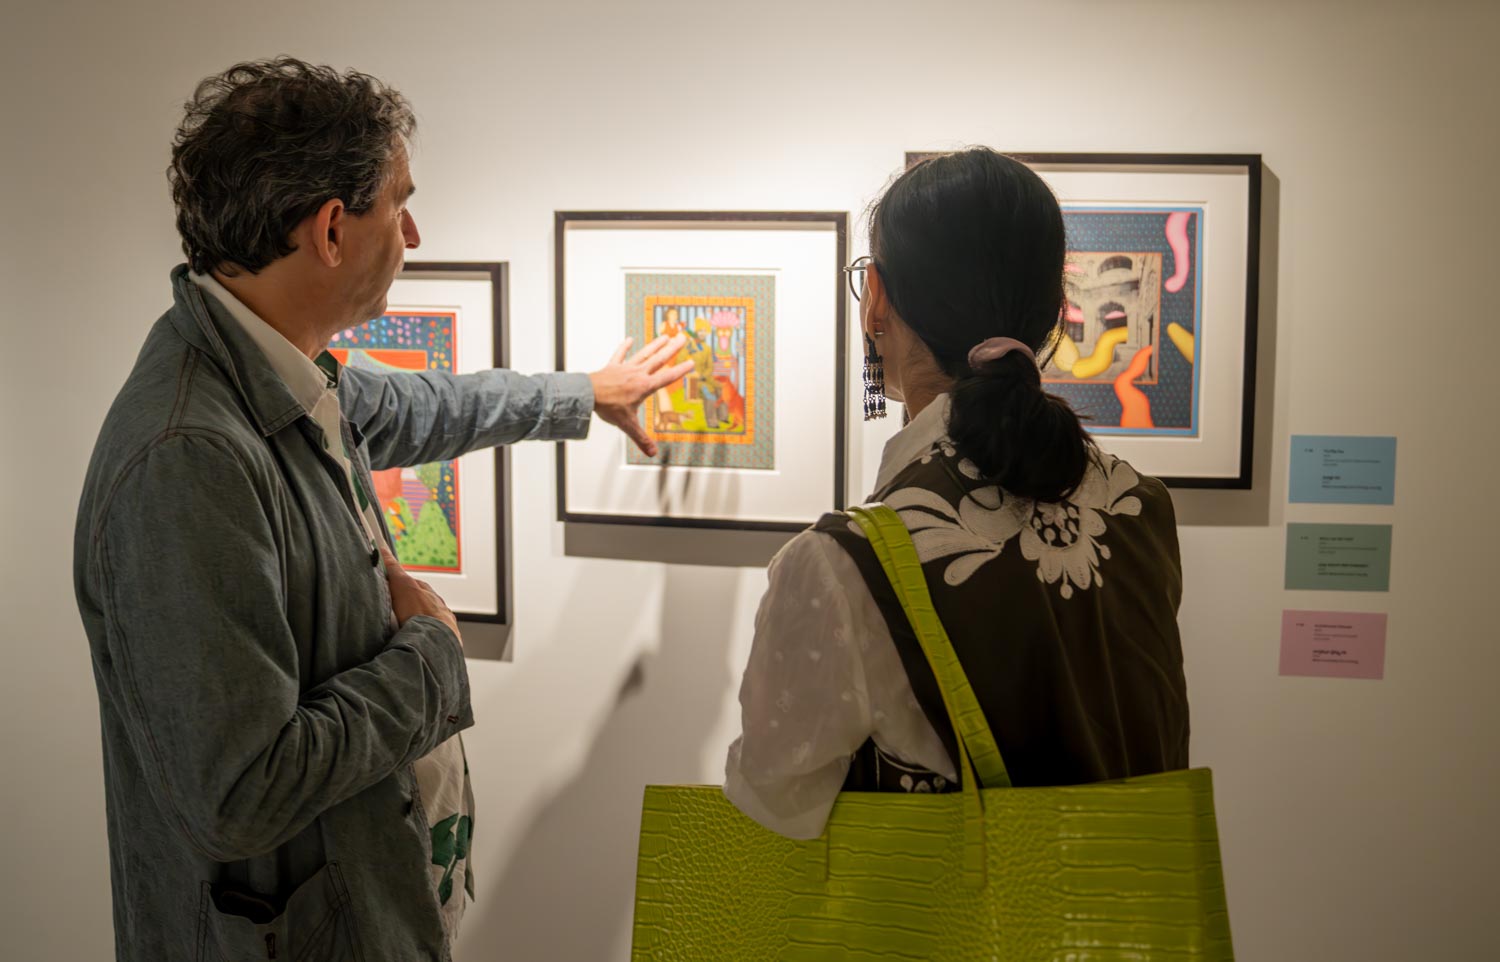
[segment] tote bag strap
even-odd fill
[[[879,503],[852,507],[847,511],[865,533],[900,600],[937,681],[963,759],[959,759],[961,768],[970,767],[962,762],[970,761],[981,788],[1003,788],[1012,785],[1002,756],[974,692],[936,612],[911,535],[897,513],[887,506]],[[966,779],[964,787],[968,791],[973,779]]]

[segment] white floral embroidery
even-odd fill
[[[957,451],[951,440],[945,437],[939,439],[934,445],[921,459],[922,464],[929,464],[935,457],[942,456],[952,459],[957,459]],[[962,459],[957,461],[960,473],[971,480],[978,481],[981,477],[981,473],[977,466],[969,459]]]
[[[934,445],[921,459],[921,463],[925,465],[931,462],[934,457],[942,456],[955,459],[957,452],[950,439],[944,437],[939,439]]]
[[[1073,597],[1074,589],[1083,590],[1104,583],[1099,570],[1101,561],[1110,558],[1109,546],[1098,544],[1097,539],[1108,530],[1103,515],[1139,516],[1142,506],[1138,497],[1126,495],[1139,484],[1139,477],[1127,463],[1114,459],[1101,470],[1090,470],[1082,484],[1069,501],[1052,504],[1038,504],[1029,525],[1021,533],[1022,556],[1038,562],[1037,577],[1046,583],[1060,583],[1060,594],[1065,599]]]
[[[1110,557],[1109,547],[1097,541],[1107,531],[1105,516],[1138,516],[1142,508],[1139,498],[1129,494],[1139,483],[1139,477],[1127,463],[1111,457],[1091,466],[1078,490],[1065,502],[1041,503],[1005,496],[997,486],[982,487],[969,492],[957,509],[941,496],[921,488],[903,488],[890,493],[884,502],[899,513],[911,533],[919,558],[924,562],[955,556],[944,571],[945,583],[956,586],[968,580],[979,568],[1002,553],[1008,541],[1018,536],[1023,558],[1037,563],[1037,578],[1046,584],[1058,584],[1061,597],[1069,600],[1076,591],[1104,584],[1099,565]],[[924,464],[939,456],[957,457],[951,442],[944,437],[922,460]],[[979,470],[966,459],[959,463],[960,473],[977,480]],[[849,529],[863,537],[863,529],[851,520]]]

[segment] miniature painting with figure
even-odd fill
[[[640,345],[660,336],[682,336],[686,342],[673,362],[693,362],[693,371],[648,399],[641,413],[643,426],[660,445],[659,457],[650,460],[631,447],[625,452],[628,465],[665,464],[694,467],[769,469],[774,468],[774,410],[775,278],[768,274],[630,274],[626,276],[626,333]]]

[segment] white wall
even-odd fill
[[[7,959],[105,959],[111,942],[95,694],[69,582],[72,514],[93,435],[148,326],[168,302],[167,273],[178,257],[162,172],[178,107],[198,78],[240,59],[283,52],[374,72],[405,90],[421,113],[416,212],[428,259],[505,259],[513,266],[513,360],[523,370],[552,365],[550,214],[554,208],[863,209],[910,149],[982,142],[1013,149],[1263,152],[1269,169],[1260,489],[1249,495],[1184,494],[1179,500],[1188,592],[1182,615],[1195,725],[1194,762],[1215,767],[1236,941],[1244,960],[1485,958],[1494,947],[1482,934],[1496,897],[1500,635],[1493,620],[1496,535],[1493,257],[1497,4],[1217,0],[828,2],[472,3],[80,3],[6,1],[0,36],[4,331],[0,685],[0,923]],[[713,538],[563,530],[554,517],[552,448],[536,444],[515,450],[515,662],[471,665],[479,723],[467,740],[481,805],[476,858],[481,892],[460,949],[463,962],[626,958],[639,790],[647,781],[714,780],[734,724],[734,693],[763,576],[756,568],[611,560],[616,555],[713,561]],[[1292,596],[1280,589],[1284,520],[1369,518],[1371,513],[1285,507],[1286,439],[1291,432],[1399,434],[1401,465],[1395,542],[1390,596]],[[1379,683],[1277,677],[1279,610],[1285,605],[1390,610],[1388,677]],[[775,538],[729,544],[733,559],[764,561]]]

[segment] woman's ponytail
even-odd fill
[[[1046,502],[1063,501],[1075,491],[1085,475],[1095,445],[1066,401],[1043,390],[1037,365],[1031,358],[1017,351],[986,366],[982,371],[958,378],[951,393],[948,434],[960,455],[973,462],[983,476],[1014,496]]]

